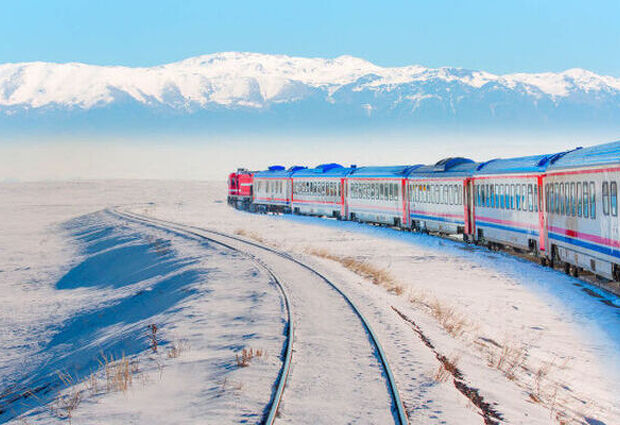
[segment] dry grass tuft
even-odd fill
[[[102,368],[104,369],[106,378],[106,389],[108,392],[113,391],[117,391],[126,392],[132,384],[134,375],[139,372],[138,362],[131,362],[128,358],[123,355],[120,359],[116,360],[113,355],[108,356],[103,355],[99,362]]]
[[[236,230],[235,230],[234,234],[251,239],[252,239],[260,243],[265,245],[269,245],[269,242],[265,240],[262,236],[257,233],[243,229],[238,229]]]
[[[266,353],[260,349],[255,350],[251,348],[247,349],[243,348],[242,352],[240,357],[239,354],[236,354],[236,363],[238,368],[249,366],[251,361],[255,358],[259,358],[266,357]]]
[[[457,378],[457,377],[461,376],[461,372],[458,369],[457,365],[459,360],[459,356],[452,356],[451,359],[437,353],[437,356],[440,363],[438,367],[432,377],[435,382],[445,382],[451,377]]]
[[[312,255],[337,262],[346,268],[352,271],[362,277],[371,281],[376,285],[382,286],[389,291],[399,295],[403,294],[403,288],[390,273],[390,272],[366,262],[357,260],[355,258],[346,256],[339,256],[324,249],[318,249],[310,248],[305,251]]]
[[[437,300],[435,300],[428,304],[432,315],[449,334],[454,337],[460,337],[465,331],[468,326],[467,320],[453,309],[444,305]]]
[[[528,352],[526,347],[522,345],[516,345],[509,343],[504,343],[499,354],[496,359],[493,366],[497,369],[503,372],[506,377],[511,380],[515,380],[517,371],[525,367]]]
[[[179,340],[181,341],[172,342],[168,348],[167,357],[172,359],[180,357],[180,355],[184,352],[188,351],[190,348],[188,341],[184,340]]]

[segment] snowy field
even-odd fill
[[[250,260],[219,247],[122,220],[102,209],[115,207],[167,220],[243,235],[289,252],[320,269],[345,290],[370,321],[387,354],[411,423],[620,424],[620,300],[576,279],[507,255],[432,237],[370,226],[308,217],[254,215],[233,210],[225,202],[226,189],[224,183],[113,181],[103,182],[0,184],[0,423],[60,423],[256,423],[261,421],[280,367],[286,315],[279,292],[268,276]],[[242,368],[238,360],[244,349],[260,352]],[[148,335],[156,324],[157,350]],[[350,264],[367,265],[364,273]],[[361,414],[357,423],[372,423]],[[286,390],[282,421],[286,422]]]

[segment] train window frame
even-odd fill
[[[521,184],[522,189],[521,194],[521,206],[522,211],[527,211],[527,186],[524,182],[523,184]]]
[[[533,210],[533,186],[532,184],[528,184],[528,190],[527,188],[528,194],[528,209],[531,213]]]
[[[610,212],[609,193],[609,182],[607,181],[603,181],[602,184],[601,196],[602,202],[602,209],[603,215],[608,216],[609,216]]]
[[[516,185],[512,184],[510,186],[510,209],[513,210],[514,210],[515,206],[515,197],[514,199],[515,193],[515,186]]]
[[[591,207],[590,214],[590,218],[592,219],[596,219],[596,196],[595,183],[591,181],[590,184],[590,209]]]
[[[539,191],[538,184],[534,183],[533,186],[534,203],[533,208],[534,212],[538,212],[539,196]]]
[[[610,184],[610,195],[611,211],[611,215],[615,217],[617,217],[618,213],[617,191],[617,182],[615,181],[611,181]]]

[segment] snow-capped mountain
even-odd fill
[[[573,69],[558,73],[523,73],[500,75],[457,68],[426,68],[421,66],[381,67],[359,58],[343,56],[334,59],[306,58],[250,53],[227,52],[200,56],[165,65],[143,68],[116,66],[99,66],[76,63],[61,64],[37,62],[0,65],[0,116],[48,113],[80,113],[84,111],[109,110],[119,107],[128,110],[140,109],[142,113],[189,115],[206,111],[270,111],[286,115],[289,108],[311,116],[336,114],[363,119],[374,117],[404,121],[445,120],[529,120],[552,121],[582,119],[611,122],[620,118],[620,79],[580,69]]]

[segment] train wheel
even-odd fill
[[[569,263],[565,262],[563,264],[563,269],[565,274],[570,275],[571,273],[570,274],[571,269],[571,265]]]
[[[540,257],[540,262],[541,266],[543,266],[544,267],[548,265],[548,261],[546,257]]]

